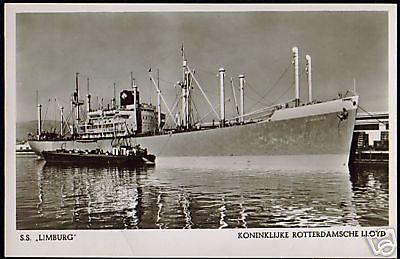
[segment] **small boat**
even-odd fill
[[[24,155],[35,155],[34,151],[31,148],[28,143],[29,142],[23,142],[21,143],[17,143],[16,146],[16,154],[17,156]]]
[[[86,150],[82,150],[74,149],[70,150],[64,149],[58,149],[54,151],[43,151],[42,155],[46,162],[55,163],[67,163],[83,165],[100,165],[123,166],[138,166],[146,164],[148,165],[155,164],[155,156],[147,153],[147,149],[140,147],[140,145],[133,146],[125,145],[120,145],[122,146],[113,147],[112,152],[108,151],[103,151],[102,149]]]

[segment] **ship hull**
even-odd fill
[[[113,166],[135,166],[142,165],[146,162],[140,157],[126,156],[101,155],[86,155],[70,153],[64,153],[44,151],[43,150],[42,155],[48,164],[54,163],[58,163],[80,165],[97,165],[102,166],[106,165]]]
[[[193,166],[197,164],[201,167],[211,163],[213,168],[223,165],[229,166],[235,164],[244,167],[251,165],[257,165],[263,168],[291,168],[295,169],[302,165],[307,168],[347,167],[358,100],[357,96],[315,104],[278,110],[274,112],[273,116],[266,121],[220,128],[151,136],[130,138],[133,142],[147,148],[149,153],[157,156],[158,160],[157,165],[172,165],[176,166],[187,164]],[[54,150],[61,147],[67,148],[88,149],[101,148],[105,150],[111,149],[111,140],[104,139],[91,142],[69,141],[30,141],[31,148],[38,154],[45,150]],[[348,115],[341,119],[344,110]]]

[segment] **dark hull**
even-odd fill
[[[43,158],[49,163],[57,163],[55,164],[64,163],[81,165],[85,165],[118,166],[138,166],[142,165],[146,163],[146,161],[153,162],[155,161],[155,157],[151,155],[148,155],[144,157],[126,156],[119,156],[96,154],[84,154],[52,152],[44,151],[42,153]]]

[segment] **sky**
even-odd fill
[[[293,84],[292,47],[297,46],[300,52],[301,77],[300,82],[301,101],[307,102],[308,88],[304,70],[306,53],[312,57],[313,97],[320,100],[332,99],[349,89],[353,89],[354,79],[361,107],[371,112],[388,110],[388,17],[386,12],[264,12],[193,12],[187,13],[161,12],[99,13],[18,13],[16,19],[17,121],[36,120],[36,90],[39,94],[39,101],[43,106],[43,118],[48,119],[59,119],[59,106],[64,106],[66,115],[70,110],[70,99],[75,87],[75,73],[79,72],[80,95],[83,99],[87,93],[86,78],[90,78],[90,90],[93,106],[97,107],[99,98],[104,98],[104,103],[110,103],[113,93],[113,84],[116,83],[117,92],[130,87],[130,73],[132,72],[138,85],[142,102],[156,102],[156,91],[149,78],[149,67],[153,72],[159,69],[161,90],[169,107],[173,106],[178,89],[173,85],[181,79],[181,46],[183,41],[189,64],[196,72],[196,76],[212,103],[218,110],[218,69],[223,66],[226,71],[225,93],[227,118],[234,116],[234,104],[229,79],[233,77],[234,89],[238,89],[238,74],[246,75],[245,96],[245,112],[293,99],[295,91]],[[200,117],[210,121],[215,117],[197,87],[194,91],[194,98]]]

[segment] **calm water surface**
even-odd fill
[[[380,226],[388,224],[388,178],[387,169],[357,169],[357,176],[350,177],[350,172],[320,171],[300,171],[224,169],[194,169],[149,167],[133,169],[125,168],[102,168],[47,165],[43,160],[38,160],[34,157],[17,157],[17,229],[98,229],[102,228],[125,229],[167,228],[171,229],[192,228],[212,228],[309,227],[344,226]]]

